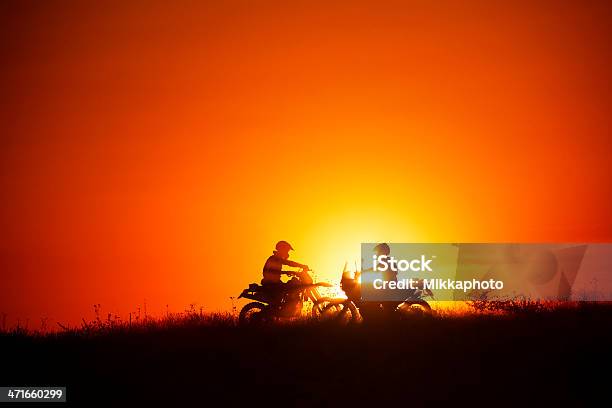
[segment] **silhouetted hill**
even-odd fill
[[[29,336],[17,333],[0,335],[3,358],[0,383],[8,385],[68,385],[68,402],[82,406],[103,402],[127,403],[193,402],[200,406],[235,405],[265,406],[390,405],[399,407],[433,405],[507,406],[517,404],[528,406],[583,406],[600,396],[606,402],[609,376],[597,374],[596,367],[608,372],[610,360],[612,309],[611,305],[585,305],[575,308],[495,316],[436,317],[387,322],[381,321],[346,327],[310,322],[262,328],[236,327],[232,320],[221,318],[178,324],[84,333],[80,331],[48,336]]]

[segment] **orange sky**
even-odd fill
[[[226,309],[245,284],[260,280],[261,266],[279,238],[293,243],[295,259],[309,264],[321,277],[336,278],[345,260],[356,260],[360,241],[523,241],[612,241],[610,117],[611,8],[606,2],[451,2],[407,1],[385,2],[190,2],[166,4],[103,2],[99,5],[38,2],[0,5],[2,108],[0,112],[0,312],[31,321],[35,328],[41,316],[72,323],[92,314],[92,303],[101,303],[104,310],[125,314],[147,301],[150,313],[182,309],[193,301],[209,309]]]

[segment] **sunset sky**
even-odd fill
[[[0,312],[38,327],[40,316],[71,324],[91,315],[94,302],[123,317],[146,301],[150,314],[182,310],[192,302],[211,310],[226,310],[245,285],[260,280],[262,266],[277,240],[288,240],[294,247],[293,259],[310,265],[319,277],[338,280],[344,261],[358,261],[360,242],[612,242],[611,67],[612,7],[606,1],[467,1],[332,1],[98,2],[30,2],[0,4],[0,92]]]

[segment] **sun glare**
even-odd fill
[[[345,266],[348,271],[353,272],[361,269],[361,242],[408,242],[418,240],[419,235],[414,228],[407,227],[402,216],[396,218],[391,214],[369,210],[367,211],[337,213],[333,218],[321,223],[312,229],[310,236],[305,237],[304,254],[319,280],[323,280],[333,283],[338,283]]]

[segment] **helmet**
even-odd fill
[[[286,241],[280,241],[276,244],[275,249],[278,251],[286,251],[293,250],[293,247]]]
[[[386,243],[380,243],[374,247],[374,251],[382,253],[386,255],[389,255],[390,253],[390,248],[388,244]]]

